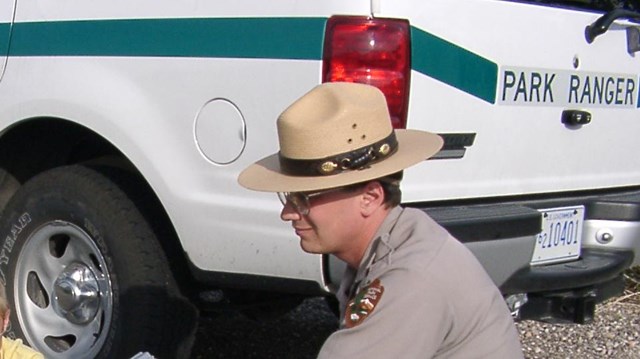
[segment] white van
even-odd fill
[[[0,276],[6,285],[12,313],[9,335],[19,337],[51,358],[125,358],[143,350],[165,357],[188,357],[199,310],[235,301],[285,309],[304,296],[329,296],[344,267],[335,258],[304,254],[292,229],[279,219],[280,204],[273,195],[250,192],[237,185],[236,178],[243,167],[278,149],[275,120],[285,106],[323,81],[356,81],[377,85],[387,97],[394,126],[428,130],[443,135],[446,145],[436,158],[406,171],[402,187],[404,205],[423,209],[473,250],[504,294],[516,317],[584,323],[592,319],[595,304],[622,291],[622,271],[640,261],[640,158],[636,143],[640,130],[638,2],[597,0],[517,1],[484,0],[220,1],[181,0],[95,1],[8,0],[0,2],[0,182]]]

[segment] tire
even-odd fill
[[[70,166],[51,170],[36,176],[19,189],[6,208],[0,226],[0,277],[6,284],[11,314],[8,335],[21,338],[49,358],[129,358],[137,353],[146,351],[159,358],[187,358],[194,340],[198,312],[179,292],[163,251],[147,220],[121,188],[112,180],[95,170],[81,166]]]

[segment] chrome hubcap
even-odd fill
[[[28,342],[49,359],[84,358],[93,358],[98,355],[107,338],[113,315],[113,296],[106,261],[91,235],[75,224],[64,221],[52,221],[37,227],[26,241],[17,259],[14,287],[15,299],[15,310],[22,331]]]
[[[54,284],[54,299],[53,303],[58,313],[74,324],[86,324],[93,320],[98,312],[100,306],[98,281],[95,276],[86,265],[75,263],[68,266],[59,275]]]

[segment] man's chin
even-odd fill
[[[300,246],[303,251],[310,254],[324,254],[317,248],[315,248],[309,245],[309,243],[306,243],[305,239],[301,237],[300,242]]]

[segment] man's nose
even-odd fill
[[[301,215],[297,212],[295,208],[291,203],[290,201],[286,201],[288,202],[284,205],[282,210],[280,216],[283,221],[294,221],[299,220],[301,219]]]

